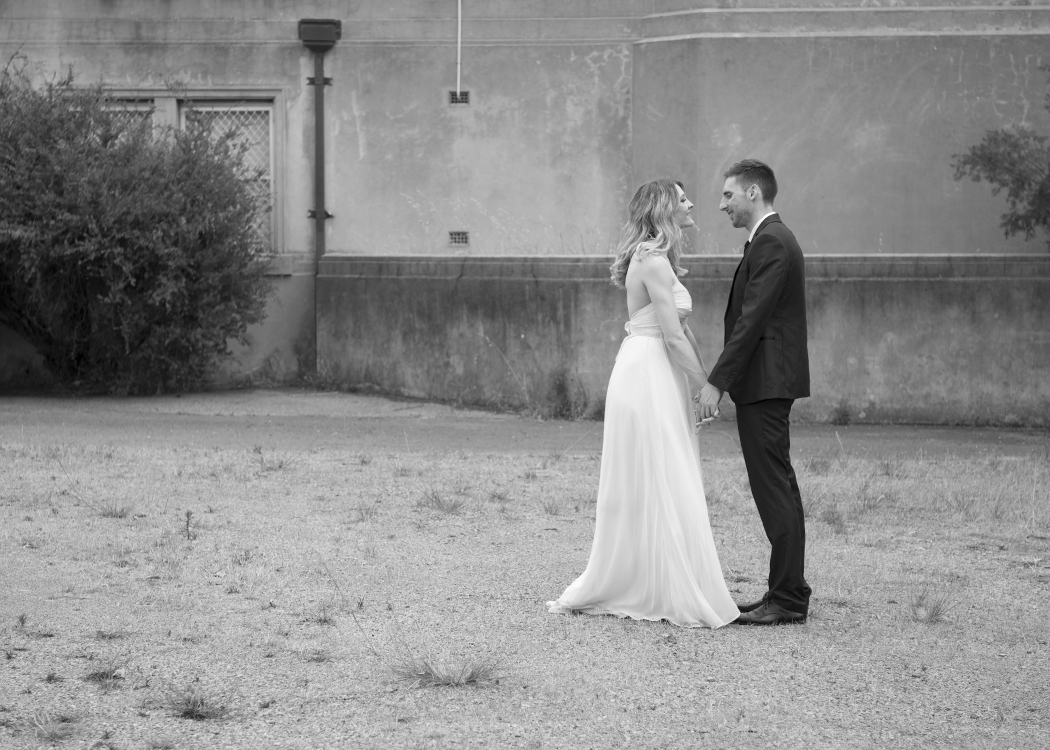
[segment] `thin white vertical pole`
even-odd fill
[[[457,38],[457,61],[456,65],[457,71],[457,85],[456,89],[458,98],[461,92],[461,55],[462,33],[462,0],[458,0]]]

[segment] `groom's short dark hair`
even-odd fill
[[[735,164],[724,173],[726,180],[735,176],[745,189],[753,184],[757,185],[761,191],[765,201],[771,205],[774,201],[778,190],[776,178],[771,168],[763,162],[753,159],[745,159]]]

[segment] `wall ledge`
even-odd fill
[[[287,276],[314,275],[314,263],[312,253],[282,253],[271,256],[266,273],[267,276]]]
[[[795,5],[772,8],[756,2],[749,7],[676,9],[647,14],[622,8],[577,12],[535,9],[535,16],[491,9],[486,16],[472,11],[463,18],[463,46],[518,45],[624,44],[662,42],[701,38],[849,36],[1050,35],[1050,5],[918,5],[882,7]],[[38,3],[17,3],[22,7],[9,10],[0,26],[0,40],[17,40],[28,48],[58,44],[84,46],[142,46],[228,45],[276,46],[299,50],[294,17],[273,17],[272,8],[245,8],[241,18],[228,12],[222,17],[209,17],[207,11],[157,16],[151,8],[141,15],[129,12],[132,4],[125,5],[121,15],[107,13],[107,3],[90,3],[98,12],[49,12]],[[457,34],[455,4],[451,4],[451,13],[425,5],[423,10],[389,14],[351,13],[345,19],[340,46],[369,45],[455,46]]]
[[[319,276],[326,278],[379,278],[524,281],[569,280],[608,283],[612,256],[468,256],[446,255],[330,255],[320,261]],[[869,255],[812,255],[806,257],[807,279],[814,280],[885,279],[895,281],[911,279],[1001,279],[1050,280],[1050,255],[873,254]],[[684,280],[731,278],[740,259],[739,255],[685,256],[682,263],[689,273]]]

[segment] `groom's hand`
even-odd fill
[[[699,395],[699,415],[701,419],[706,419],[715,417],[718,412],[718,405],[723,395],[722,391],[708,382],[702,388]]]

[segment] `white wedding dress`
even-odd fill
[[[607,614],[643,620],[665,620],[679,626],[718,628],[734,620],[740,614],[725,584],[710,527],[699,462],[699,442],[693,426],[693,413],[686,375],[668,357],[654,305],[650,304],[634,313],[626,327],[629,334],[620,347],[608,386],[594,539],[586,570],[547,608],[553,613]],[[682,319],[691,312],[692,301],[686,288],[676,279],[673,290],[676,306]]]

